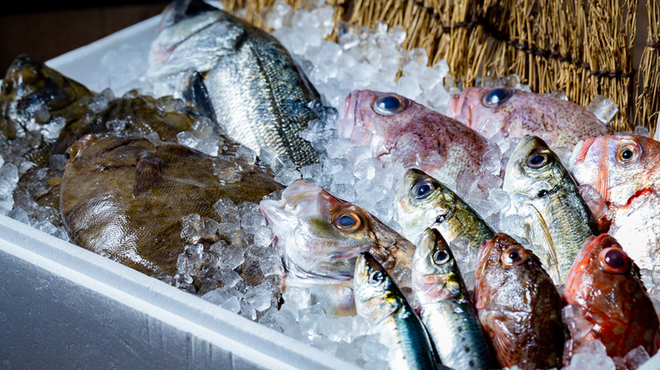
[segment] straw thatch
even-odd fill
[[[327,0],[335,9],[335,25],[349,26],[364,25],[373,28],[378,20],[383,21],[389,26],[402,25],[408,34],[403,45],[408,50],[419,47],[426,48],[431,65],[442,59],[448,62],[454,83],[462,87],[473,86],[479,77],[501,78],[514,73],[535,92],[544,93],[563,90],[570,100],[585,106],[597,95],[603,95],[617,104],[619,112],[611,123],[616,130],[629,130],[637,124],[653,129],[660,106],[660,76],[658,69],[660,34],[660,5],[652,0],[648,3],[649,39],[640,64],[639,95],[635,97],[635,70],[633,66],[633,44],[636,34],[636,22],[637,0]],[[239,11],[247,20],[261,26],[259,14],[265,6],[273,6],[274,0],[224,0],[225,10]],[[286,0],[294,7],[306,5],[300,0]]]

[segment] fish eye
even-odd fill
[[[506,88],[498,88],[493,90],[492,90],[485,94],[482,100],[483,104],[488,107],[493,107],[505,103],[513,94],[513,90]]]
[[[616,158],[619,163],[624,164],[629,164],[637,159],[640,151],[639,147],[634,144],[629,143],[620,147],[617,152]]]
[[[630,264],[630,260],[626,253],[621,249],[617,247],[610,247],[602,250],[599,255],[598,258],[600,268],[604,271],[615,274],[621,274],[627,272],[629,269]]]
[[[532,153],[527,159],[527,166],[533,169],[538,169],[544,166],[548,163],[548,155],[544,153]]]
[[[446,263],[451,259],[449,253],[445,250],[437,250],[433,255],[433,260],[436,264],[441,265]]]
[[[385,277],[382,271],[376,270],[370,275],[369,280],[369,284],[373,285],[377,285],[383,282],[385,278]]]
[[[343,231],[353,232],[357,231],[361,227],[363,223],[361,217],[356,213],[352,211],[347,211],[338,214],[334,220],[334,225],[339,229]]]
[[[429,180],[426,180],[419,182],[413,186],[412,190],[412,194],[414,198],[419,199],[423,199],[427,198],[431,194],[432,194],[435,189],[435,185]]]
[[[11,88],[13,87],[11,81],[7,80],[4,80],[0,86],[0,92],[5,94],[9,94],[11,93],[13,89]]]
[[[501,258],[502,261],[505,265],[510,266],[520,265],[527,260],[527,254],[523,248],[515,246],[510,247],[502,253]]]
[[[378,97],[373,104],[373,108],[376,113],[387,116],[396,114],[401,112],[405,110],[409,105],[409,100],[404,97],[400,96],[396,94],[387,94]]]
[[[77,154],[80,148],[80,144],[76,143],[69,147],[64,154],[67,161],[69,161],[76,157]]]

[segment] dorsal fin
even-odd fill
[[[133,186],[133,195],[135,198],[156,184],[163,177],[162,168],[163,161],[158,158],[150,155],[145,155],[137,161],[136,168],[135,178]]]

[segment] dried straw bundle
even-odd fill
[[[648,25],[648,38],[641,58],[637,83],[637,89],[638,93],[635,104],[634,124],[654,128],[657,121],[660,109],[660,7],[660,3],[656,0],[647,0]]]
[[[426,49],[431,65],[442,59],[447,61],[455,83],[465,87],[474,85],[478,77],[500,78],[515,73],[535,92],[544,93],[563,90],[570,100],[585,106],[599,93],[618,104],[619,112],[611,124],[617,130],[629,130],[633,101],[633,44],[636,33],[636,0],[326,0],[335,8],[335,25],[374,27],[377,21],[384,21],[390,27],[401,24],[408,34],[403,45],[408,50],[419,47]],[[645,118],[635,119],[635,123],[651,128],[651,114],[657,114],[660,96],[658,84],[659,74],[653,61],[658,61],[658,7],[657,1],[651,1],[653,9],[649,9],[651,42],[645,51],[644,94],[636,102],[647,109],[637,114]],[[272,6],[275,0],[224,0],[225,8],[230,11],[239,11],[247,20],[263,26],[258,17],[260,11],[266,6]],[[294,7],[305,6],[305,0],[285,0]],[[336,37],[336,32],[329,37]]]

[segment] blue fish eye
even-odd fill
[[[352,232],[359,230],[362,224],[362,220],[359,215],[352,211],[347,211],[342,213],[334,219],[334,223],[337,228],[343,231]]]
[[[483,99],[483,104],[488,107],[492,107],[503,104],[505,102],[513,95],[513,90],[506,88],[498,88],[488,92]]]
[[[448,252],[444,250],[439,250],[434,253],[433,258],[434,262],[441,265],[446,263],[450,260],[450,256]]]
[[[413,197],[417,199],[423,199],[427,198],[431,194],[432,194],[435,189],[435,185],[429,180],[425,180],[418,183],[413,187],[412,192]]]
[[[344,227],[349,227],[353,226],[356,223],[354,219],[351,217],[347,215],[346,215],[339,217],[338,222],[339,224]]]
[[[537,153],[530,155],[527,160],[527,164],[530,168],[537,169],[538,169],[546,165],[548,161],[548,157],[546,154],[542,153]]]
[[[387,94],[381,96],[376,99],[373,105],[373,108],[376,113],[387,116],[396,114],[401,112],[406,109],[409,105],[409,101],[405,98],[395,94]]]

